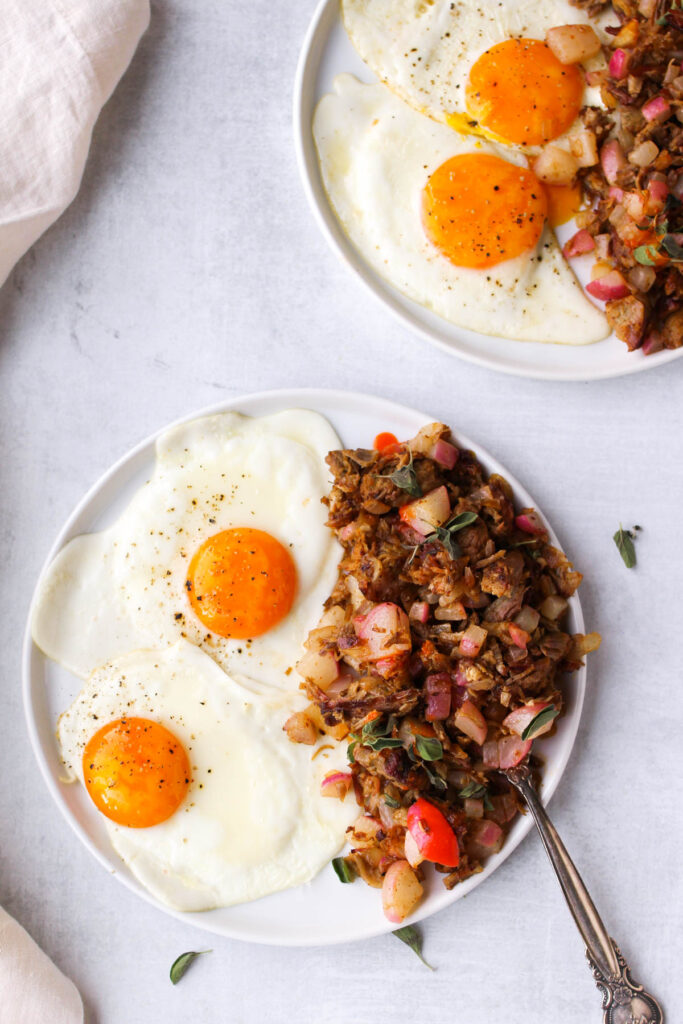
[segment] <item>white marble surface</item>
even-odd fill
[[[19,265],[0,295],[0,371],[2,378],[2,658],[0,899],[82,989],[90,1024],[302,1022],[380,1024],[411,1019],[468,1024],[583,1024],[600,1019],[599,1003],[572,923],[534,835],[475,894],[425,923],[425,952],[439,970],[430,975],[392,936],[333,949],[283,950],[208,937],[142,903],[103,871],[62,821],[42,782],[26,737],[20,695],[20,644],[28,602],[40,564],[57,529],[86,488],[128,447],[167,421],[231,394],[287,385],[358,387],[422,408],[458,426],[492,450],[537,496],[587,577],[582,594],[589,625],[604,633],[603,649],[591,660],[589,693],[578,743],[551,810],[607,922],[637,972],[664,1001],[672,1022],[680,1019],[683,906],[681,874],[680,725],[683,704],[679,655],[683,425],[683,363],[613,382],[555,385],[505,378],[449,359],[398,328],[328,252],[303,201],[290,139],[290,94],[298,48],[311,13],[312,1],[157,0],[150,32],[98,125],[81,193],[68,212]],[[610,538],[619,522],[642,524],[637,570],[626,571]],[[180,951],[214,947],[174,990],[167,969]]]

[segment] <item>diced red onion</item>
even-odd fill
[[[449,673],[437,673],[427,677],[424,684],[424,688],[427,693],[427,700],[425,716],[428,721],[439,721],[448,718],[451,708],[451,697],[452,681]]]
[[[625,50],[617,48],[613,53],[610,59],[608,67],[609,74],[614,78],[619,80],[625,78],[627,74],[628,60],[629,56]]]
[[[449,470],[453,469],[459,457],[459,450],[450,443],[440,439],[435,444],[432,454],[432,458],[443,467]]]
[[[469,837],[471,841],[484,848],[489,852],[496,852],[502,846],[503,832],[499,825],[488,819],[482,819],[473,826],[470,832]]]
[[[474,819],[482,819],[484,810],[483,805],[483,799],[466,798],[464,802],[464,811],[467,818]]]
[[[663,95],[658,95],[650,100],[641,108],[641,112],[646,121],[651,122],[655,120],[665,120],[670,116],[672,108],[668,100]]]
[[[625,155],[620,143],[617,140],[613,139],[607,142],[601,147],[600,154],[600,160],[603,171],[607,180],[610,185],[616,185],[619,172],[627,163]]]
[[[495,740],[484,742],[483,747],[483,759],[485,767],[494,768],[500,768],[500,760],[499,741]]]
[[[461,602],[458,602],[451,607],[446,608],[442,607],[437,607],[434,614],[437,621],[460,621],[467,618],[467,613]]]
[[[617,299],[625,297],[631,293],[625,280],[619,271],[615,269],[605,275],[589,283],[586,287],[586,291],[594,297],[604,301]]]
[[[595,247],[595,243],[593,238],[587,230],[581,229],[572,236],[565,244],[562,251],[565,258],[571,258],[593,251]]]

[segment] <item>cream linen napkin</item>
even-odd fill
[[[16,262],[70,203],[78,191],[94,125],[101,108],[111,94],[130,61],[150,18],[149,0],[0,0],[0,225],[0,286]]]
[[[83,1024],[84,1013],[80,995],[71,981],[65,977],[18,923],[0,907],[0,1024]]]

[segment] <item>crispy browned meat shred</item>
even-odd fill
[[[606,111],[593,107],[583,108],[582,118],[586,128],[594,134],[600,149],[600,162],[578,172],[592,209],[578,216],[579,225],[599,240],[596,244],[599,260],[620,273],[629,294],[607,296],[606,315],[615,333],[632,350],[641,348],[645,354],[683,346],[683,87],[683,10],[678,0],[578,0],[572,1],[591,15],[603,15],[608,6],[615,14],[611,49],[606,54],[608,60],[618,51],[619,59],[603,71],[593,73],[593,84],[599,84]]]
[[[365,816],[350,832],[350,864],[369,884],[378,886],[391,863],[403,858],[408,808],[422,795],[441,809],[458,838],[461,858],[456,870],[443,868],[447,888],[481,869],[482,858],[499,847],[518,810],[515,792],[494,766],[509,767],[501,753],[504,746],[510,761],[535,763],[518,725],[507,718],[511,712],[529,706],[531,718],[547,705],[562,710],[561,676],[580,667],[582,655],[599,644],[597,634],[571,636],[561,627],[568,600],[582,580],[564,554],[552,546],[534,510],[516,511],[509,483],[499,476],[488,476],[472,452],[458,449],[447,427],[433,423],[389,455],[359,451],[332,452],[327,460],[335,480],[328,498],[329,521],[343,548],[338,580],[318,628],[311,633],[300,669],[320,728],[347,737],[356,798]],[[421,495],[440,502],[440,527],[458,517],[468,525],[451,534],[432,534],[414,516]],[[316,657],[329,669],[331,655],[339,665],[337,678],[319,676]]]

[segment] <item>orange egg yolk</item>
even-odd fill
[[[466,89],[466,104],[468,112],[479,124],[504,141],[521,145],[541,145],[565,132],[576,119],[582,103],[583,81],[580,70],[574,65],[562,65],[543,41],[531,39],[508,39],[494,46],[481,55],[471,69]]]
[[[295,564],[288,550],[275,538],[266,532],[249,528],[237,528],[221,532],[207,539],[195,553],[190,563],[186,586],[193,610],[206,628],[224,637],[244,639],[261,635],[276,626],[290,611],[296,594],[297,576]]]
[[[548,221],[551,226],[555,227],[563,224],[572,219],[580,210],[583,204],[581,185],[550,185],[544,184],[544,189],[546,194],[548,210]]]
[[[131,717],[118,719],[102,727],[89,740],[83,753],[83,769],[86,788],[97,808],[108,818],[119,825],[135,828],[151,827],[168,819],[183,801],[190,781],[190,765],[185,749],[175,736],[161,724],[146,718]]]
[[[423,190],[422,203],[423,224],[428,237],[441,253],[457,266],[475,268],[490,267],[519,255],[533,248],[541,235],[547,210],[546,195],[538,180],[530,170],[512,164],[496,156],[480,153],[471,153],[450,158],[434,171]]]

